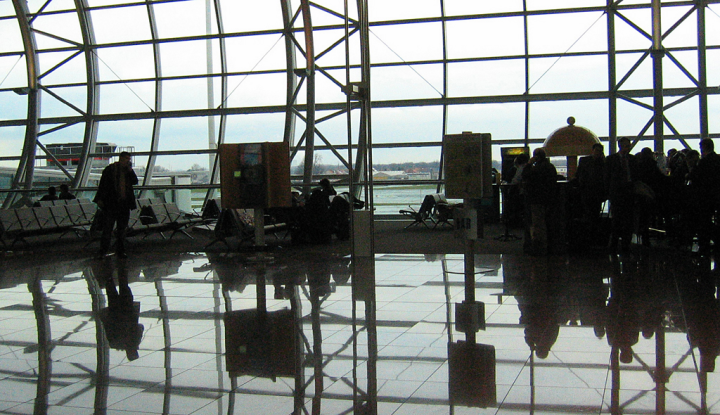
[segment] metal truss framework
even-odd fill
[[[687,146],[686,140],[703,137],[720,138],[720,132],[710,130],[708,119],[708,96],[718,95],[718,89],[708,85],[708,50],[719,50],[720,45],[706,45],[706,10],[720,0],[654,1],[648,4],[630,4],[609,0],[605,6],[552,10],[529,10],[524,2],[524,11],[465,16],[446,16],[444,0],[439,1],[441,13],[440,17],[369,22],[367,1],[358,0],[351,11],[347,0],[343,11],[333,10],[308,0],[303,0],[294,8],[292,0],[281,0],[283,29],[279,31],[228,33],[224,31],[220,0],[207,0],[207,35],[164,39],[159,36],[154,8],[176,0],[145,0],[152,39],[103,45],[96,42],[91,12],[125,5],[90,7],[86,0],[75,0],[75,10],[48,10],[53,0],[48,0],[37,10],[29,10],[26,1],[13,0],[15,16],[0,16],[0,20],[16,19],[23,43],[21,52],[4,52],[0,56],[24,57],[27,71],[27,87],[0,89],[0,96],[13,93],[27,95],[27,118],[0,120],[0,127],[25,127],[25,137],[21,156],[0,156],[0,161],[17,161],[17,170],[8,193],[12,196],[33,189],[35,160],[42,157],[60,166],[43,144],[43,139],[71,126],[80,125],[84,127],[82,156],[75,172],[59,166],[77,190],[86,187],[98,134],[98,122],[121,120],[153,120],[149,151],[136,153],[147,158],[144,188],[148,188],[158,156],[186,154],[210,154],[213,183],[218,180],[214,155],[217,144],[224,142],[228,115],[285,113],[284,140],[291,144],[292,158],[304,151],[303,183],[308,186],[313,180],[313,152],[328,149],[352,174],[352,182],[368,184],[367,171],[371,170],[373,148],[441,147],[442,135],[447,134],[449,109],[456,105],[521,103],[525,105],[524,138],[514,140],[496,140],[498,144],[540,143],[543,138],[530,136],[531,103],[557,101],[608,100],[608,141],[613,152],[618,135],[618,100],[649,110],[647,122],[634,135],[636,140],[652,138],[658,151],[662,151],[664,140],[677,139]],[[263,73],[286,73],[287,97],[285,105],[254,107],[228,106],[228,77],[258,72],[229,72],[227,63],[226,42],[230,39],[261,34],[276,33],[284,35],[287,67],[282,70],[268,70]],[[531,54],[528,45],[528,19],[535,16],[581,12],[604,13],[607,23],[607,51]],[[496,19],[505,17],[523,17],[525,49],[524,55],[451,59],[448,53],[447,24],[458,21]],[[606,91],[532,93],[529,67],[532,59],[589,56],[607,56],[608,87]],[[439,22],[442,27],[442,59],[372,63],[369,57],[370,29],[375,27]],[[525,92],[521,94],[461,97],[451,96],[448,91],[448,69],[453,63],[522,59],[525,64]],[[435,142],[399,142],[372,145],[371,108],[408,108],[421,106],[442,107],[442,131]],[[442,64],[443,80],[442,97],[372,101],[370,75],[373,69],[411,65],[418,66]],[[154,59],[154,76],[150,78],[100,81],[97,50],[132,45],[152,45]],[[164,76],[160,51],[161,45],[189,40],[203,40],[219,44],[219,68],[213,68],[213,57],[208,53],[207,75]],[[155,87],[153,108],[146,112],[106,114],[100,112],[100,85],[133,84],[151,81]],[[198,117],[208,117],[208,147],[194,150],[160,151],[160,132],[163,119]],[[163,81],[194,78],[208,79],[208,109],[186,110],[163,110]],[[36,28],[34,22],[43,15],[76,14],[82,43]],[[630,11],[651,9],[658,22],[662,9],[685,8],[683,16],[662,33],[659,24],[651,34],[628,16]],[[697,97],[697,131],[683,132],[664,111]],[[615,50],[615,24],[622,22],[650,41],[651,46],[643,50]],[[45,78],[77,59],[83,59],[87,77],[84,83],[44,83]],[[692,24],[694,19],[697,29],[697,46],[665,48],[661,41],[684,24]],[[316,102],[316,76],[324,76],[346,93],[347,102]],[[322,123],[342,115],[347,117],[347,145],[331,144],[321,129]],[[647,59],[653,61],[653,89],[628,89],[625,83]],[[663,64],[675,66],[691,83],[690,87],[663,88]],[[43,117],[41,100],[44,96],[61,102],[78,115]],[[323,67],[317,64],[317,59],[340,47],[345,47],[346,65]],[[344,33],[326,50],[316,50],[313,34],[319,31]],[[62,97],[63,88],[85,87],[86,101],[83,109]],[[67,58],[41,72],[40,55],[59,52],[67,54]],[[617,56],[634,54],[641,57],[625,72],[618,71]],[[695,74],[675,55],[688,51],[698,53]],[[338,24],[314,26],[312,16],[319,13],[334,16]],[[41,49],[36,45],[39,36],[58,41],[67,46]],[[351,37],[359,37],[360,61],[351,61]],[[351,112],[360,110],[360,125],[353,129]],[[305,127],[296,144],[296,120],[303,122]],[[213,95],[217,81],[222,98],[217,106]],[[345,70],[346,80],[336,79],[331,72]],[[298,97],[304,87],[306,96],[305,103],[299,103]],[[351,80],[351,73],[360,73],[359,79]],[[211,22],[215,24],[217,33],[211,34]],[[330,114],[317,118],[319,111]],[[45,155],[35,155],[38,147]],[[210,184],[207,188],[211,191],[218,186]]]

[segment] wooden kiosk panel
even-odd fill
[[[479,199],[492,197],[492,168],[491,135],[486,133],[462,133],[464,134],[445,135],[443,142],[444,149],[445,187],[446,197],[453,199]]]
[[[274,207],[291,207],[291,196],[289,150],[288,144],[283,142],[264,142],[266,143],[224,144],[219,145],[221,194],[223,208],[238,209],[262,209]]]

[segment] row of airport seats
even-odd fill
[[[12,209],[0,209],[0,242],[5,248],[12,247],[18,242],[22,242],[27,245],[26,237],[50,234],[59,234],[60,238],[65,235],[72,232],[79,237],[89,233],[91,227],[97,211],[97,206],[93,203],[86,199],[75,199],[77,202],[47,206],[31,207],[24,207]]]
[[[101,228],[101,217],[96,204],[87,199],[75,199],[50,205],[9,209],[0,209],[0,242],[4,248],[14,247],[20,241],[28,246],[27,237],[54,234],[58,234],[60,239],[70,232],[80,238],[85,237],[89,239],[88,244],[98,239]],[[187,229],[193,226],[206,223],[211,220],[199,215],[181,211],[175,203],[166,203],[160,199],[138,199],[138,209],[132,210],[128,230],[128,236],[142,235],[144,238],[155,233],[166,239],[165,232],[172,232],[170,239],[178,232],[192,238]]]
[[[187,231],[188,228],[198,225],[206,224],[209,221],[201,215],[181,211],[175,203],[166,203],[159,199],[154,198],[152,199],[138,199],[138,209],[131,211],[127,234],[128,236],[143,235],[144,238],[152,234],[158,234],[164,239],[169,239],[165,235],[166,232],[172,232],[169,238],[170,240],[175,234],[180,233],[192,239],[194,239]]]
[[[255,218],[253,209],[244,209],[222,208],[220,198],[216,199],[209,199],[203,209],[202,216],[206,221],[212,221],[216,223],[213,229],[214,239],[204,247],[208,248],[218,242],[222,242],[229,248],[228,238],[236,238],[241,245],[244,242],[254,243],[255,233]],[[278,232],[287,230],[290,224],[284,221],[278,221],[276,216],[265,214],[264,234],[272,234],[278,237]]]

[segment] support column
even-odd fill
[[[651,52],[653,63],[653,85],[654,97],[653,101],[654,117],[654,129],[655,151],[660,152],[664,152],[663,134],[664,119],[663,106],[663,78],[662,60],[665,53],[662,44],[661,11],[661,0],[652,0],[652,38],[653,42]]]

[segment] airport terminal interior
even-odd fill
[[[720,320],[717,203],[697,221],[694,214],[709,198],[686,199],[687,176],[678,175],[706,139],[720,143],[720,0],[274,0],[0,0],[0,414],[354,414],[358,415],[493,414],[720,414]],[[661,194],[633,186],[637,231],[618,248],[609,239],[611,206],[598,203],[596,215],[587,215],[575,172],[597,144],[608,159],[629,141],[633,154],[647,153],[654,173],[681,179]],[[101,251],[102,212],[94,201],[104,169],[124,158],[129,152],[138,208],[131,211],[125,250]],[[531,216],[510,182],[520,158],[542,148],[556,168],[557,192],[547,206],[547,246],[529,244]],[[313,195],[326,179],[337,192],[319,214],[310,210]],[[41,200],[55,186],[64,194],[65,185],[76,199]]]

